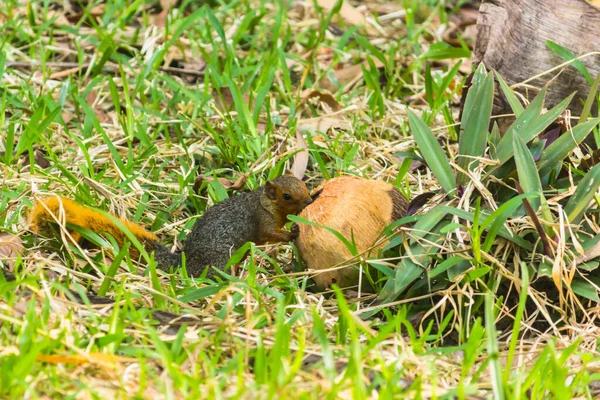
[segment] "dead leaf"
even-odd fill
[[[360,64],[350,66],[339,69],[334,71],[333,74],[340,88],[344,88],[346,85],[362,76],[362,66],[364,65],[368,67],[369,64],[367,59]],[[328,90],[331,92],[335,92],[338,90],[338,86],[330,79],[327,77],[320,81],[318,85],[320,88]],[[381,68],[385,66],[380,60],[375,58],[373,62],[376,68]]]
[[[343,108],[341,106],[333,96],[331,93],[312,89],[306,89],[301,94],[302,102],[310,100],[314,98],[318,98],[320,102],[327,104],[332,111],[339,111]]]
[[[45,153],[40,150],[36,149],[35,151],[34,149],[34,161],[36,165],[43,169],[46,169],[51,166],[50,162],[46,157]],[[25,153],[23,156],[23,166],[28,166],[30,162],[29,156]]]
[[[67,77],[71,75],[72,74],[79,72],[83,67],[84,66],[78,66],[76,67],[75,67],[53,73],[49,76],[49,79],[55,80],[59,80]]]
[[[225,178],[216,178],[219,182],[225,189],[238,191],[243,188],[245,184],[248,176],[244,174],[234,182]],[[205,177],[198,175],[194,183],[193,188],[194,192],[198,194],[200,189],[203,182],[210,182],[214,181],[214,178],[210,176],[209,177]]]
[[[86,12],[80,11],[74,14],[68,14],[66,18],[69,22],[74,23],[78,23],[83,18],[87,19],[89,17],[97,18],[96,19],[104,14],[105,4],[102,4],[95,7],[90,10],[86,10]]]
[[[353,6],[346,0],[345,0],[342,5],[339,13],[345,21],[355,25],[366,25],[366,19],[364,15]],[[328,10],[331,11],[335,5],[337,1],[335,0],[316,0],[319,6]]]
[[[112,119],[108,113],[107,113],[97,104],[98,94],[93,88],[88,94],[85,99],[88,104],[94,111],[100,123],[111,123]]]
[[[293,163],[291,169],[292,174],[299,179],[303,179],[305,173],[307,168],[309,158],[309,154],[307,150],[307,144],[302,134],[296,129],[297,148],[303,149],[295,154]]]
[[[154,25],[160,28],[161,28],[165,27],[168,14],[171,8],[176,4],[177,0],[160,0],[160,3],[162,10],[154,19]]]
[[[219,107],[222,112],[227,112],[231,111],[234,105],[234,100],[230,90],[228,87],[222,87],[218,89],[213,89],[212,94],[218,107]],[[243,96],[245,102],[249,104],[249,98],[245,93]]]
[[[297,128],[301,131],[316,131],[327,132],[331,128],[347,130],[350,129],[351,126],[349,122],[338,117],[329,115],[319,117],[299,120],[297,124]]]
[[[61,115],[65,124],[67,124],[74,119],[74,115],[72,112],[66,111],[62,111]]]
[[[18,236],[5,232],[0,232],[0,259],[7,261],[8,265],[10,271],[13,271],[15,260],[16,257],[24,252],[24,247],[21,240]]]

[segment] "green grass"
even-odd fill
[[[361,10],[378,23],[378,30],[350,24],[310,2],[230,1],[185,1],[170,10],[164,27],[154,26],[162,1],[92,1],[83,10],[76,2],[5,0],[0,5],[0,232],[18,236],[26,247],[20,256],[0,261],[16,278],[8,282],[0,275],[0,398],[429,398],[593,398],[598,395],[597,311],[596,260],[574,265],[579,249],[588,251],[597,245],[598,166],[585,170],[577,146],[590,131],[597,135],[598,119],[589,118],[594,93],[586,103],[586,117],[546,149],[539,136],[565,110],[567,101],[542,114],[543,94],[524,106],[502,79],[478,69],[460,121],[457,107],[466,77],[469,49],[435,41],[436,33],[461,8],[448,9],[442,1],[361,2]],[[341,292],[312,293],[307,274],[295,272],[300,263],[292,245],[249,246],[243,275],[224,275],[213,282],[157,271],[150,255],[135,261],[111,239],[81,231],[88,240],[102,245],[100,250],[88,250],[69,243],[61,230],[52,240],[28,232],[27,213],[36,198],[56,193],[140,223],[158,233],[167,247],[179,247],[196,220],[210,205],[236,193],[226,187],[244,176],[246,189],[252,189],[290,168],[296,151],[296,131],[304,134],[310,155],[306,181],[312,188],[327,178],[347,174],[386,180],[413,197],[434,191],[427,207],[402,221],[404,233],[393,236],[385,252],[393,267],[378,264],[380,305],[345,298]],[[504,92],[518,120],[501,139],[497,130],[488,135],[493,86]],[[334,101],[307,99],[302,93],[328,87]],[[118,308],[87,301],[86,292],[116,299]],[[158,311],[188,316],[179,322],[160,325]],[[537,238],[544,233],[555,244],[550,251]],[[568,49],[552,46],[565,59],[573,59]],[[405,11],[402,17],[385,18],[385,12]],[[350,79],[339,73],[360,65]],[[410,169],[412,158],[428,165]],[[517,193],[512,178],[518,179],[524,194]]]

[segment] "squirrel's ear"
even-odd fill
[[[272,199],[270,200],[275,200],[277,197],[277,185],[270,181],[267,181],[265,185],[265,192],[268,198]]]
[[[295,176],[293,172],[291,170],[287,169],[284,173],[284,176]]]

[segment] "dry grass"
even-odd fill
[[[465,74],[471,70],[464,49],[449,50],[447,58],[436,60],[428,55],[463,15],[435,1],[364,2],[327,25],[327,11],[317,10],[313,2],[292,2],[289,6],[258,0],[201,6],[197,3],[93,1],[84,10],[74,3],[8,1],[0,5],[1,90],[0,136],[2,191],[0,210],[1,230],[22,239],[25,250],[0,261],[16,278],[0,285],[0,396],[19,398],[378,398],[482,398],[493,397],[494,357],[489,357],[489,341],[498,340],[500,366],[513,359],[509,372],[503,371],[505,390],[517,397],[593,398],[599,360],[596,348],[598,304],[576,295],[568,286],[546,292],[544,286],[529,286],[515,349],[510,347],[518,305],[525,303],[520,265],[549,261],[555,282],[570,282],[575,274],[572,261],[577,249],[559,240],[554,260],[499,237],[480,262],[494,272],[471,279],[472,268],[457,273],[447,285],[412,288],[366,321],[358,315],[369,310],[370,302],[347,301],[337,293],[315,294],[307,290],[308,273],[289,272],[298,263],[290,245],[254,247],[246,269],[217,283],[157,272],[151,262],[125,259],[113,265],[112,251],[85,249],[70,240],[68,231],[62,228],[55,239],[35,238],[28,230],[27,213],[36,199],[56,193],[143,224],[161,236],[164,243],[177,249],[202,211],[227,195],[226,186],[245,176],[246,188],[253,188],[290,167],[297,147],[295,128],[307,137],[310,156],[307,183],[314,187],[325,178],[348,173],[391,182],[412,197],[441,188],[430,169],[417,164],[401,177],[403,159],[416,147],[407,122],[407,108],[423,113],[455,166],[458,105]],[[428,249],[430,269],[451,256],[473,254],[472,233],[460,228],[420,236],[417,228],[404,228],[401,237],[414,239]],[[501,204],[482,182],[483,168],[474,170],[461,198],[448,201],[441,194],[432,198],[419,214],[441,204],[472,212],[478,195],[484,208],[495,211]],[[434,107],[427,102],[426,63],[434,75],[444,76],[462,58],[462,64]],[[537,231],[528,215],[507,220],[507,228],[521,238]],[[97,293],[115,300],[118,306],[78,300],[72,294]],[[560,201],[573,193],[575,185],[547,201],[555,215],[561,215]],[[496,295],[495,316],[483,312],[484,293]],[[600,233],[595,215],[585,215],[583,232]],[[552,227],[562,239],[572,227],[559,218]],[[409,257],[400,246],[386,261],[394,265]],[[380,14],[355,26],[347,22],[354,16]],[[485,325],[481,318],[497,321],[497,331]]]

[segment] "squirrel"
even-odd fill
[[[208,208],[194,226],[182,249],[185,256],[187,273],[194,278],[200,276],[208,266],[223,270],[232,253],[247,242],[253,242],[259,245],[269,242],[284,242],[294,240],[298,232],[297,225],[290,232],[284,229],[289,214],[297,214],[313,201],[305,183],[294,176],[283,175],[254,190],[231,197]],[[65,198],[54,196],[36,203],[30,214],[30,229],[37,234],[49,223],[55,223],[63,208],[66,223],[80,226],[97,233],[110,233],[120,246],[126,241],[126,235],[111,219],[96,211]],[[139,225],[121,218],[115,217],[136,237],[148,252],[153,252],[158,268],[165,270],[182,267],[182,253],[174,253],[161,244],[158,236]],[[140,255],[133,247],[130,251],[131,257]],[[209,269],[207,277],[212,277],[216,271]],[[71,235],[77,242],[81,237],[75,233]]]

